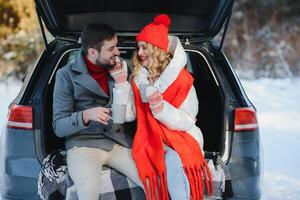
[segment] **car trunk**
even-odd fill
[[[172,21],[171,25],[168,33],[185,38],[195,39],[202,42],[209,42],[219,33],[225,21],[229,22],[230,15],[234,0],[215,0],[207,1],[189,0],[185,1],[175,0],[169,0],[163,1],[157,0],[145,1],[129,0],[125,1],[119,0],[112,1],[106,0],[35,0],[37,12],[41,26],[42,32],[44,27],[41,22],[44,22],[45,26],[56,39],[68,41],[68,40],[79,41],[80,34],[86,24],[93,22],[104,23],[111,25],[116,31],[119,37],[120,44],[124,38],[134,37],[141,29],[146,24],[152,21],[155,16],[160,13],[168,14]],[[189,69],[193,74],[195,78],[195,87],[197,91],[199,102],[199,113],[197,117],[197,124],[203,132],[205,140],[205,150],[221,152],[224,148],[223,136],[225,132],[223,124],[224,101],[222,98],[221,92],[212,72],[213,65],[209,64],[201,52],[206,50],[194,51],[192,47],[188,54],[193,67]],[[48,153],[58,148],[62,147],[63,141],[55,136],[52,129],[52,100],[53,88],[55,79],[54,72],[48,86],[44,91],[47,91],[42,98],[44,99],[42,107],[47,111],[42,121],[42,139],[45,145],[41,145],[44,151],[38,151]],[[55,71],[64,65],[68,59],[68,53],[62,59]],[[130,60],[131,52],[125,50],[123,56]],[[47,50],[49,46],[44,33],[43,35]],[[219,50],[221,49],[222,44],[226,31],[224,31],[222,40]],[[133,41],[127,46],[134,47]],[[228,25],[226,22],[225,29]]]
[[[195,79],[194,84],[198,96],[199,104],[199,111],[197,117],[197,125],[202,130],[205,143],[204,147],[206,151],[222,153],[224,146],[223,136],[225,132],[223,119],[224,107],[223,109],[224,100],[220,89],[212,73],[212,63],[208,63],[206,56],[208,56],[206,50],[200,48],[196,49],[187,45],[186,50],[188,57],[188,61],[187,68],[192,74]],[[58,69],[73,61],[75,52],[79,50],[75,46],[61,54],[58,63],[51,67],[54,69],[46,86],[42,91],[46,91],[41,98],[43,101],[42,106],[44,111],[42,112],[44,116],[42,116],[41,127],[42,132],[39,144],[37,152],[44,152],[45,155],[40,155],[37,157],[42,158],[55,150],[62,149],[64,148],[64,140],[56,136],[53,131],[52,124],[52,99],[55,80],[55,74]],[[121,57],[127,60],[131,69],[132,67],[130,60],[134,48],[121,48]],[[135,130],[135,123],[131,123],[126,126],[131,134],[134,134]]]

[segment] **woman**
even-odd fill
[[[195,125],[196,117],[198,110],[198,102],[195,90],[192,77],[185,68],[187,60],[184,50],[178,38],[174,37],[168,37],[168,29],[171,21],[167,15],[160,15],[155,18],[153,22],[144,27],[141,32],[137,35],[137,50],[133,57],[134,70],[132,84],[135,102],[137,122],[137,129],[134,140],[132,150],[132,154],[137,166],[138,172],[145,189],[147,199],[169,199],[168,190],[172,199],[202,199],[204,191],[203,182],[204,181],[208,194],[212,194],[213,190],[212,180],[210,172],[206,162],[203,156],[203,138],[200,129]],[[186,190],[182,190],[183,186]]]

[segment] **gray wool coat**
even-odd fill
[[[76,146],[100,148],[106,150],[111,150],[113,145],[117,143],[130,148],[132,144],[132,133],[124,133],[124,125],[114,124],[111,119],[108,126],[91,120],[88,126],[84,126],[82,117],[83,111],[89,108],[100,106],[110,108],[112,103],[113,93],[113,79],[109,77],[109,88],[110,94],[109,96],[102,90],[98,84],[89,74],[81,52],[78,52],[74,63],[68,64],[57,71],[53,96],[53,123],[52,123],[55,134],[59,137],[65,137],[65,143],[66,151]]]

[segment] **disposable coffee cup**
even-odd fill
[[[146,88],[150,85],[148,84],[140,84],[139,87],[141,98],[143,103],[144,101],[144,103],[148,102],[148,100],[146,94]]]
[[[121,124],[125,122],[126,110],[126,105],[124,104],[112,104],[112,117],[113,123],[120,124]]]

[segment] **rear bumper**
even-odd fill
[[[229,199],[232,200],[243,199],[247,200],[254,199],[260,199],[262,194],[263,163],[263,158],[261,148],[261,144],[260,140],[259,131],[257,131],[238,133],[233,133],[232,146],[231,156],[227,165],[232,179],[232,186],[234,197]]]
[[[5,168],[4,173],[10,176],[17,176],[27,178],[32,178],[37,179],[40,170],[40,166],[36,158],[17,158],[15,159],[9,158],[4,162],[6,163],[6,167]]]
[[[29,199],[27,200],[39,199],[37,195],[37,186],[38,176],[40,169],[40,165],[36,158],[32,131],[22,130],[9,129],[5,129],[2,135],[0,149],[0,192],[3,199]]]
[[[0,183],[1,190],[1,194],[2,200],[38,200],[40,199],[37,194],[38,183],[38,179],[24,177],[7,175],[8,174],[1,174],[1,185]]]

